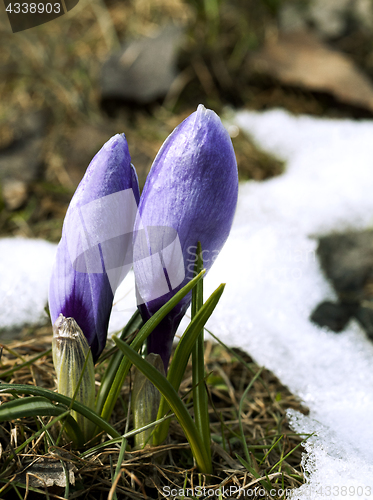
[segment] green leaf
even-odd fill
[[[72,402],[71,398],[44,388],[29,385],[1,383],[0,386],[0,394],[4,393],[22,395],[26,395],[41,396],[47,398],[48,400],[57,402],[62,404],[69,408],[71,404],[71,409],[79,413],[96,424],[99,429],[103,430],[113,437],[120,437],[120,435],[109,423],[104,420],[92,410],[83,404],[76,401]]]
[[[54,419],[47,424],[42,426],[40,429],[27,439],[19,446],[13,451],[4,463],[3,468],[4,471],[14,457],[19,453],[31,442],[59,421],[66,417],[67,419],[69,416],[69,410],[64,411]],[[72,421],[74,419],[71,417]],[[75,425],[77,425],[75,421]]]
[[[33,397],[19,398],[3,403],[0,407],[0,421],[7,421],[17,419],[24,417],[58,416],[68,411],[68,408],[61,406],[57,406],[47,399],[40,396]],[[66,425],[72,432],[72,436],[75,438],[73,442],[77,442],[78,446],[83,446],[84,442],[83,435],[79,426],[72,416],[69,415],[66,420]]]
[[[19,398],[3,403],[0,407],[0,421],[8,421],[24,417],[51,416],[56,416],[67,410],[67,408],[58,407],[48,400],[39,396],[34,397]]]
[[[241,413],[242,415],[243,404],[247,394],[253,385],[255,381],[260,375],[263,369],[263,367],[261,367],[254,377],[252,379],[242,395],[239,405],[238,417],[239,421],[239,427],[241,436],[241,440],[243,445],[246,458],[247,462],[250,463],[251,461],[249,451],[247,445],[243,427],[242,422]]]
[[[167,379],[171,384],[175,391],[178,391],[181,382],[184,375],[188,360],[200,332],[215,308],[224,290],[225,285],[221,284],[213,293],[202,307],[188,326],[178,344],[173,357],[172,362],[168,370]],[[154,431],[153,445],[159,445],[166,438],[168,433],[169,421],[167,421]],[[170,406],[165,397],[162,397],[157,416],[158,419],[164,416],[169,410]]]
[[[208,459],[208,455],[205,450],[203,441],[187,409],[179,397],[177,393],[169,381],[155,368],[146,361],[135,351],[129,346],[121,340],[114,336],[113,338],[116,344],[138,369],[149,379],[165,398],[174,412],[179,422],[183,429],[190,446],[198,467],[202,473],[210,474],[212,471],[212,463]]]
[[[250,464],[236,453],[237,458],[240,462],[255,478],[259,479],[259,483],[266,489],[269,491],[272,487],[272,486],[268,478],[267,473],[266,476],[268,480],[267,482],[264,478],[260,480],[261,476]]]
[[[206,387],[204,381],[205,377],[204,360],[204,334],[202,327],[192,351],[192,374],[194,411],[196,426],[204,441],[205,445],[211,457],[211,444],[210,423],[208,409],[208,397]],[[192,291],[192,320],[203,307],[203,280],[201,280]],[[195,270],[196,275],[203,266],[203,256],[200,242],[198,242],[197,248]]]
[[[122,443],[123,439],[129,440],[128,438],[132,437],[146,430],[156,426],[158,424],[167,419],[169,419],[175,415],[172,414],[168,416],[150,423],[138,429],[133,429],[132,431],[126,432],[121,437],[112,439],[99,444],[80,454],[80,458],[86,457],[96,453],[97,451],[114,444]]]
[[[198,276],[194,278],[180,290],[147,321],[131,344],[132,349],[136,351],[140,348],[146,339],[163,318],[171,311],[184,296],[187,295],[203,276],[206,272],[203,270]],[[101,417],[105,420],[109,420],[121,390],[124,381],[129,371],[132,362],[129,359],[123,358],[121,362],[102,408]]]
[[[280,466],[283,461],[290,455],[300,446],[304,444],[307,440],[315,434],[315,432],[313,433],[305,436],[308,436],[305,438],[299,443],[283,457],[271,468],[270,473]]]
[[[236,453],[236,457],[243,466],[256,478],[260,478],[260,474],[258,474],[254,468],[244,459],[241,457]]]

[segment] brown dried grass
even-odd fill
[[[75,478],[75,486],[70,484],[68,498],[112,499],[115,490],[118,499],[164,498],[163,487],[180,489],[206,487],[206,498],[208,490],[221,491],[221,497],[226,497],[230,487],[237,487],[236,493],[228,496],[238,498],[240,488],[254,491],[268,497],[263,481],[267,481],[276,491],[299,487],[304,481],[301,465],[302,449],[300,445],[304,436],[295,435],[288,426],[286,410],[291,407],[306,414],[306,409],[270,371],[259,368],[251,358],[242,352],[226,349],[220,345],[206,342],[205,362],[209,395],[213,466],[213,474],[210,478],[199,474],[193,462],[189,446],[179,425],[174,419],[171,423],[169,437],[164,445],[137,450],[127,448],[121,466],[121,475],[113,487],[113,478],[120,451],[120,445],[111,445],[82,457],[83,450],[75,451],[67,441],[54,447],[44,433],[30,442],[28,446],[4,467],[14,449],[35,433],[40,424],[30,417],[2,423],[0,427],[0,466],[0,498],[16,498],[16,492],[23,498],[66,498],[66,473]],[[50,351],[51,333],[49,326],[27,331],[22,339],[3,346],[0,378],[12,383],[31,384],[52,389],[56,387],[55,375]],[[126,426],[131,428],[132,419],[127,423],[130,377],[124,385],[111,422],[119,432],[124,433]],[[243,404],[242,425],[251,460],[252,472],[244,467],[236,456],[245,457],[239,429],[238,408],[245,389],[260,369],[260,374],[253,384]],[[187,403],[191,396],[191,367],[189,365],[180,391]],[[55,443],[60,429],[57,425],[51,428],[50,436]],[[57,475],[64,486],[46,486],[47,479],[53,482]],[[23,364],[44,352],[46,354],[27,366]],[[101,435],[100,439],[103,443],[108,437]]]

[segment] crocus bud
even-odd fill
[[[134,379],[132,394],[132,404],[134,423],[134,428],[138,429],[156,420],[158,410],[160,402],[160,394],[159,392],[152,383],[143,373],[136,369]],[[154,428],[150,428],[140,433],[135,435],[135,446],[140,449],[146,445]],[[146,360],[164,375],[164,370],[163,363],[159,355],[151,353],[146,356]]]
[[[137,233],[134,250],[134,267],[140,312],[144,320],[148,319],[193,277],[195,253],[198,241],[202,244],[204,267],[208,270],[227,239],[230,231],[237,202],[238,190],[238,176],[236,159],[230,137],[216,114],[200,105],[197,110],[179,125],[165,141],[154,161],[144,187],[139,206],[139,211],[135,226]],[[148,352],[160,353],[166,368],[171,353],[172,343],[176,330],[192,299],[189,293],[154,330],[148,339]],[[143,258],[148,251],[148,259]]]
[[[59,244],[50,282],[49,297],[49,307],[53,325],[60,314],[74,319],[84,334],[92,351],[93,359],[97,360],[106,343],[108,324],[115,290],[132,265],[132,247],[133,225],[135,220],[139,198],[139,191],[136,173],[132,165],[125,136],[123,134],[112,137],[93,158],[70,203],[64,222],[61,240]]]
[[[85,337],[76,322],[73,318],[65,318],[61,313],[53,326],[53,337],[52,346],[54,367],[56,371],[58,384],[58,392],[71,398],[74,396],[77,391],[75,400],[84,404],[94,410],[95,394],[95,378],[93,361],[89,346]],[[86,441],[90,440],[93,429],[92,423],[77,412],[72,412],[72,415],[78,423],[82,431]]]

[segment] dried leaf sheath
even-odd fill
[[[88,359],[86,365],[75,399],[94,410],[95,392],[95,381],[93,360],[89,345],[81,329],[73,318],[65,318],[61,313],[53,327],[53,360],[57,376],[58,388],[59,393],[73,398],[78,386],[87,355]],[[93,429],[91,422],[81,415],[75,412],[71,412],[73,416],[78,423],[86,440],[90,440]]]

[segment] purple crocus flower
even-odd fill
[[[237,202],[238,188],[237,164],[231,140],[217,115],[200,104],[197,110],[179,125],[166,140],[156,157],[146,181],[140,200],[138,217],[135,226],[137,233],[134,251],[134,267],[138,297],[139,309],[144,320],[148,319],[193,277],[193,261],[198,241],[201,242],[204,259],[204,267],[208,270],[227,239],[230,231]],[[176,330],[191,301],[189,293],[156,328],[148,339],[148,352],[160,354],[166,368]]]
[[[132,264],[132,242],[133,228],[139,200],[139,190],[137,176],[131,161],[125,136],[118,134],[111,138],[96,155],[91,162],[70,203],[64,222],[61,240],[59,244],[50,282],[49,297],[49,305],[52,323],[56,322],[60,314],[67,318],[73,318],[83,332],[92,350],[93,359],[97,360],[105,345],[108,325],[115,290]]]

